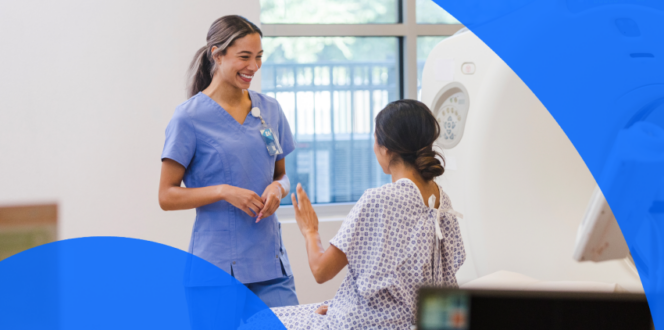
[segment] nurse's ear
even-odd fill
[[[222,55],[220,54],[214,54],[217,52],[218,48],[217,46],[213,46],[211,49],[211,53],[214,61],[217,66],[221,65],[221,59]]]

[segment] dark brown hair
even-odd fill
[[[231,46],[236,39],[242,38],[250,34],[257,33],[262,37],[262,32],[257,26],[243,17],[236,15],[228,15],[215,20],[212,24],[207,35],[207,45],[201,48],[196,52],[189,69],[189,76],[187,89],[188,97],[191,97],[209,86],[212,80],[213,74],[216,68],[216,64],[215,57],[226,54],[227,48]],[[218,47],[213,54],[211,50],[213,46]]]
[[[390,103],[376,115],[376,140],[379,145],[396,154],[403,161],[417,170],[424,180],[428,181],[444,173],[443,158],[441,154],[433,150],[433,144],[438,138],[440,134],[440,128],[439,124],[427,106],[421,102],[414,100],[399,100]],[[392,161],[398,160],[393,157]]]

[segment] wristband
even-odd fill
[[[290,191],[290,183],[289,179],[287,175],[285,175],[279,180],[274,181],[278,183],[279,183],[286,193],[285,194],[282,198],[286,196],[288,196],[288,194]]]

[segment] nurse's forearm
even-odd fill
[[[160,206],[163,210],[179,210],[196,208],[223,200],[228,202],[252,217],[256,216],[260,210],[264,207],[264,203],[256,193],[250,190],[226,185],[219,185],[197,188],[185,188],[181,186],[185,171],[185,167],[173,160],[166,158],[162,162],[162,170],[160,180],[158,197]]]
[[[220,185],[216,186],[212,186],[198,188],[170,187],[159,193],[159,199],[160,205],[163,210],[182,210],[196,208],[223,200],[225,195],[225,189],[224,185]]]
[[[179,210],[196,208],[205,205],[219,201],[222,197],[222,186],[213,186],[198,188],[187,188],[181,187],[181,185],[185,171],[185,167],[179,163],[166,157],[162,162],[162,167],[158,195],[160,207],[164,210]]]
[[[285,166],[285,158],[275,162],[275,168],[274,172],[273,181],[280,183],[281,189],[281,196],[284,197],[289,193],[290,187],[286,173]]]
[[[260,197],[254,192],[250,190],[224,184],[213,186],[197,188],[185,188],[177,186],[172,186],[160,191],[160,204],[163,210],[179,210],[196,208],[223,200],[244,212],[251,217],[256,217],[264,206],[264,204]]]

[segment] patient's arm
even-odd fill
[[[346,256],[343,252],[333,245],[330,245],[327,250],[323,250],[318,231],[305,236],[309,265],[317,283],[321,284],[333,278],[348,264]]]
[[[306,246],[310,268],[317,282],[321,284],[331,279],[339,273],[348,263],[346,256],[343,252],[333,245],[326,250],[323,249],[318,231],[318,218],[306,194],[299,183],[296,190],[297,194],[297,201],[294,194],[291,196],[298,225],[306,241]]]

